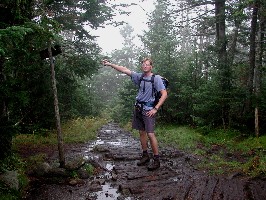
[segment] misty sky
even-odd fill
[[[130,7],[129,11],[133,12],[128,16],[126,15],[119,16],[121,15],[117,15],[114,20],[123,20],[130,24],[134,29],[134,33],[137,35],[138,34],[142,34],[143,29],[144,30],[148,28],[147,27],[146,22],[147,22],[149,13],[154,9],[153,0],[117,0],[114,2],[119,3],[128,3],[126,4],[134,3],[139,4]],[[99,46],[103,49],[103,53],[109,53],[113,50],[122,48],[123,39],[119,31],[120,27],[106,26],[105,28],[101,28],[95,31],[93,31],[94,35],[95,35],[99,36],[97,40]],[[141,43],[136,36],[136,44],[141,44]],[[108,2],[112,3],[115,1],[110,0]]]

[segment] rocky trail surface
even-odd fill
[[[139,141],[131,136],[132,134],[120,128],[117,124],[109,123],[101,128],[98,133],[98,139],[90,143],[66,147],[66,159],[70,159],[82,157],[95,166],[98,171],[95,175],[74,181],[68,179],[64,181],[58,182],[41,179],[34,179],[24,199],[31,200],[91,200],[95,199],[110,200],[118,199],[135,200],[169,200],[173,199],[177,200],[181,199],[202,200],[216,200],[220,199],[229,200],[262,200],[266,199],[266,178],[255,179],[245,176],[239,173],[224,176],[212,176],[204,171],[195,169],[195,164],[199,162],[198,158],[176,149],[169,147],[160,148],[161,156],[161,167],[154,171],[148,171],[145,166],[137,166],[136,164],[140,156],[141,151]],[[57,152],[56,151],[50,160],[56,159]]]

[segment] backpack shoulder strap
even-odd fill
[[[143,80],[144,74],[145,73],[143,73],[140,78],[139,83],[139,89],[140,87],[141,81]]]
[[[139,91],[140,89],[141,83],[143,79],[144,75],[144,73],[142,73],[142,74],[139,81]],[[145,88],[143,88],[143,93],[145,90]]]
[[[155,78],[155,74],[153,74],[151,78],[152,86],[152,96],[154,96],[155,90],[154,82]]]
[[[155,75],[154,73],[151,78],[151,82],[154,83]]]

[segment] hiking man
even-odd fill
[[[136,165],[141,166],[148,164],[148,170],[154,170],[160,167],[159,153],[158,146],[158,142],[156,138],[154,130],[155,128],[155,116],[159,109],[163,104],[167,97],[167,92],[162,80],[160,76],[158,75],[153,76],[152,69],[153,68],[152,61],[150,58],[143,59],[141,68],[143,73],[137,73],[132,71],[125,67],[110,63],[108,60],[102,60],[102,65],[109,66],[131,77],[131,79],[135,85],[139,86],[138,94],[137,94],[132,124],[132,128],[139,130],[140,138],[141,145],[143,152],[142,156],[140,160]],[[150,158],[148,152],[148,137],[150,142],[153,153],[153,161],[149,165]],[[154,93],[154,89],[161,92],[161,97],[156,105],[154,105],[155,100]]]

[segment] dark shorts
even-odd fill
[[[142,110],[136,107],[135,106],[133,114],[132,127],[134,129],[145,131],[148,133],[154,133],[155,125],[155,116],[151,117],[146,116],[146,114],[145,113],[149,111]]]

